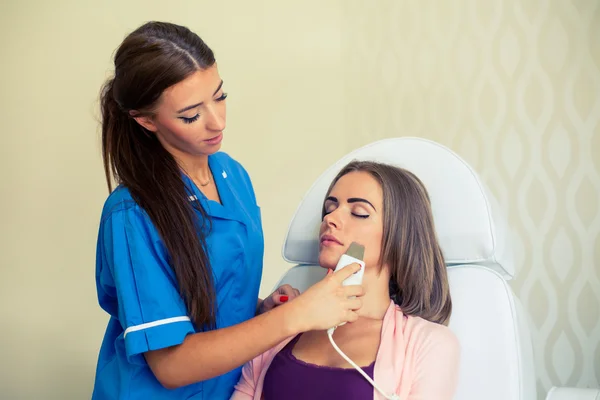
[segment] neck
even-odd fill
[[[187,155],[175,155],[176,160],[177,159],[180,166],[187,175],[197,184],[203,185],[210,181],[212,175],[208,163],[208,156],[206,155],[195,156]]]
[[[162,136],[157,136],[162,145],[176,160],[179,166],[187,176],[191,178],[196,184],[203,184],[211,180],[212,176],[208,163],[208,155],[203,154],[197,155],[193,155],[182,151],[162,139]]]
[[[193,155],[182,151],[166,142],[159,136],[159,140],[163,146],[176,160],[180,168],[190,178],[197,184],[203,185],[211,180],[212,176],[208,163],[208,155],[203,154],[199,155]]]
[[[372,319],[383,319],[384,316],[390,304],[389,283],[389,275],[385,268],[379,271],[375,266],[371,268],[367,267],[364,274],[363,281],[364,296],[361,297],[362,302],[362,306],[357,312],[360,318],[361,317]]]

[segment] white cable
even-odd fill
[[[348,357],[343,353],[335,343],[332,337],[334,331],[335,331],[336,327],[327,329],[327,333],[330,341],[335,350],[352,366],[360,373],[361,373],[364,378],[382,395],[387,399],[392,400],[400,400],[397,394],[393,393],[390,395],[386,394],[383,390],[379,388],[371,378],[358,366]]]

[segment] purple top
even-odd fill
[[[300,336],[299,334],[283,348],[274,358],[266,374],[264,382],[263,393],[265,400],[283,399],[292,400],[329,400],[333,399],[358,400],[373,399],[374,388],[356,369],[337,368],[310,364],[297,359],[292,353],[294,347]],[[375,361],[371,365],[362,368],[367,375],[373,379]]]

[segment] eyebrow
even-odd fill
[[[178,114],[182,113],[191,109],[201,106],[203,103],[204,102],[199,102],[201,103],[194,104],[183,108],[177,111]],[[213,96],[221,89],[223,84],[223,80],[222,79],[219,85],[215,91],[214,90]]]
[[[366,199],[353,197],[354,198],[350,198],[346,201],[349,203],[365,203],[369,205],[376,211],[377,211],[375,207],[372,204],[372,203],[367,200]],[[336,197],[330,196],[325,200],[325,202],[330,201],[337,203],[338,203],[338,199]]]

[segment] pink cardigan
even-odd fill
[[[374,382],[386,393],[396,393],[401,400],[451,400],[455,393],[458,377],[460,350],[458,340],[451,330],[445,326],[433,323],[418,317],[404,315],[398,306],[391,301],[383,320],[380,345],[377,352],[374,370]],[[265,376],[274,356],[293,338],[289,338],[277,346],[252,360],[243,367],[242,375],[230,400],[260,400]],[[380,393],[374,389],[374,400],[384,400]]]

